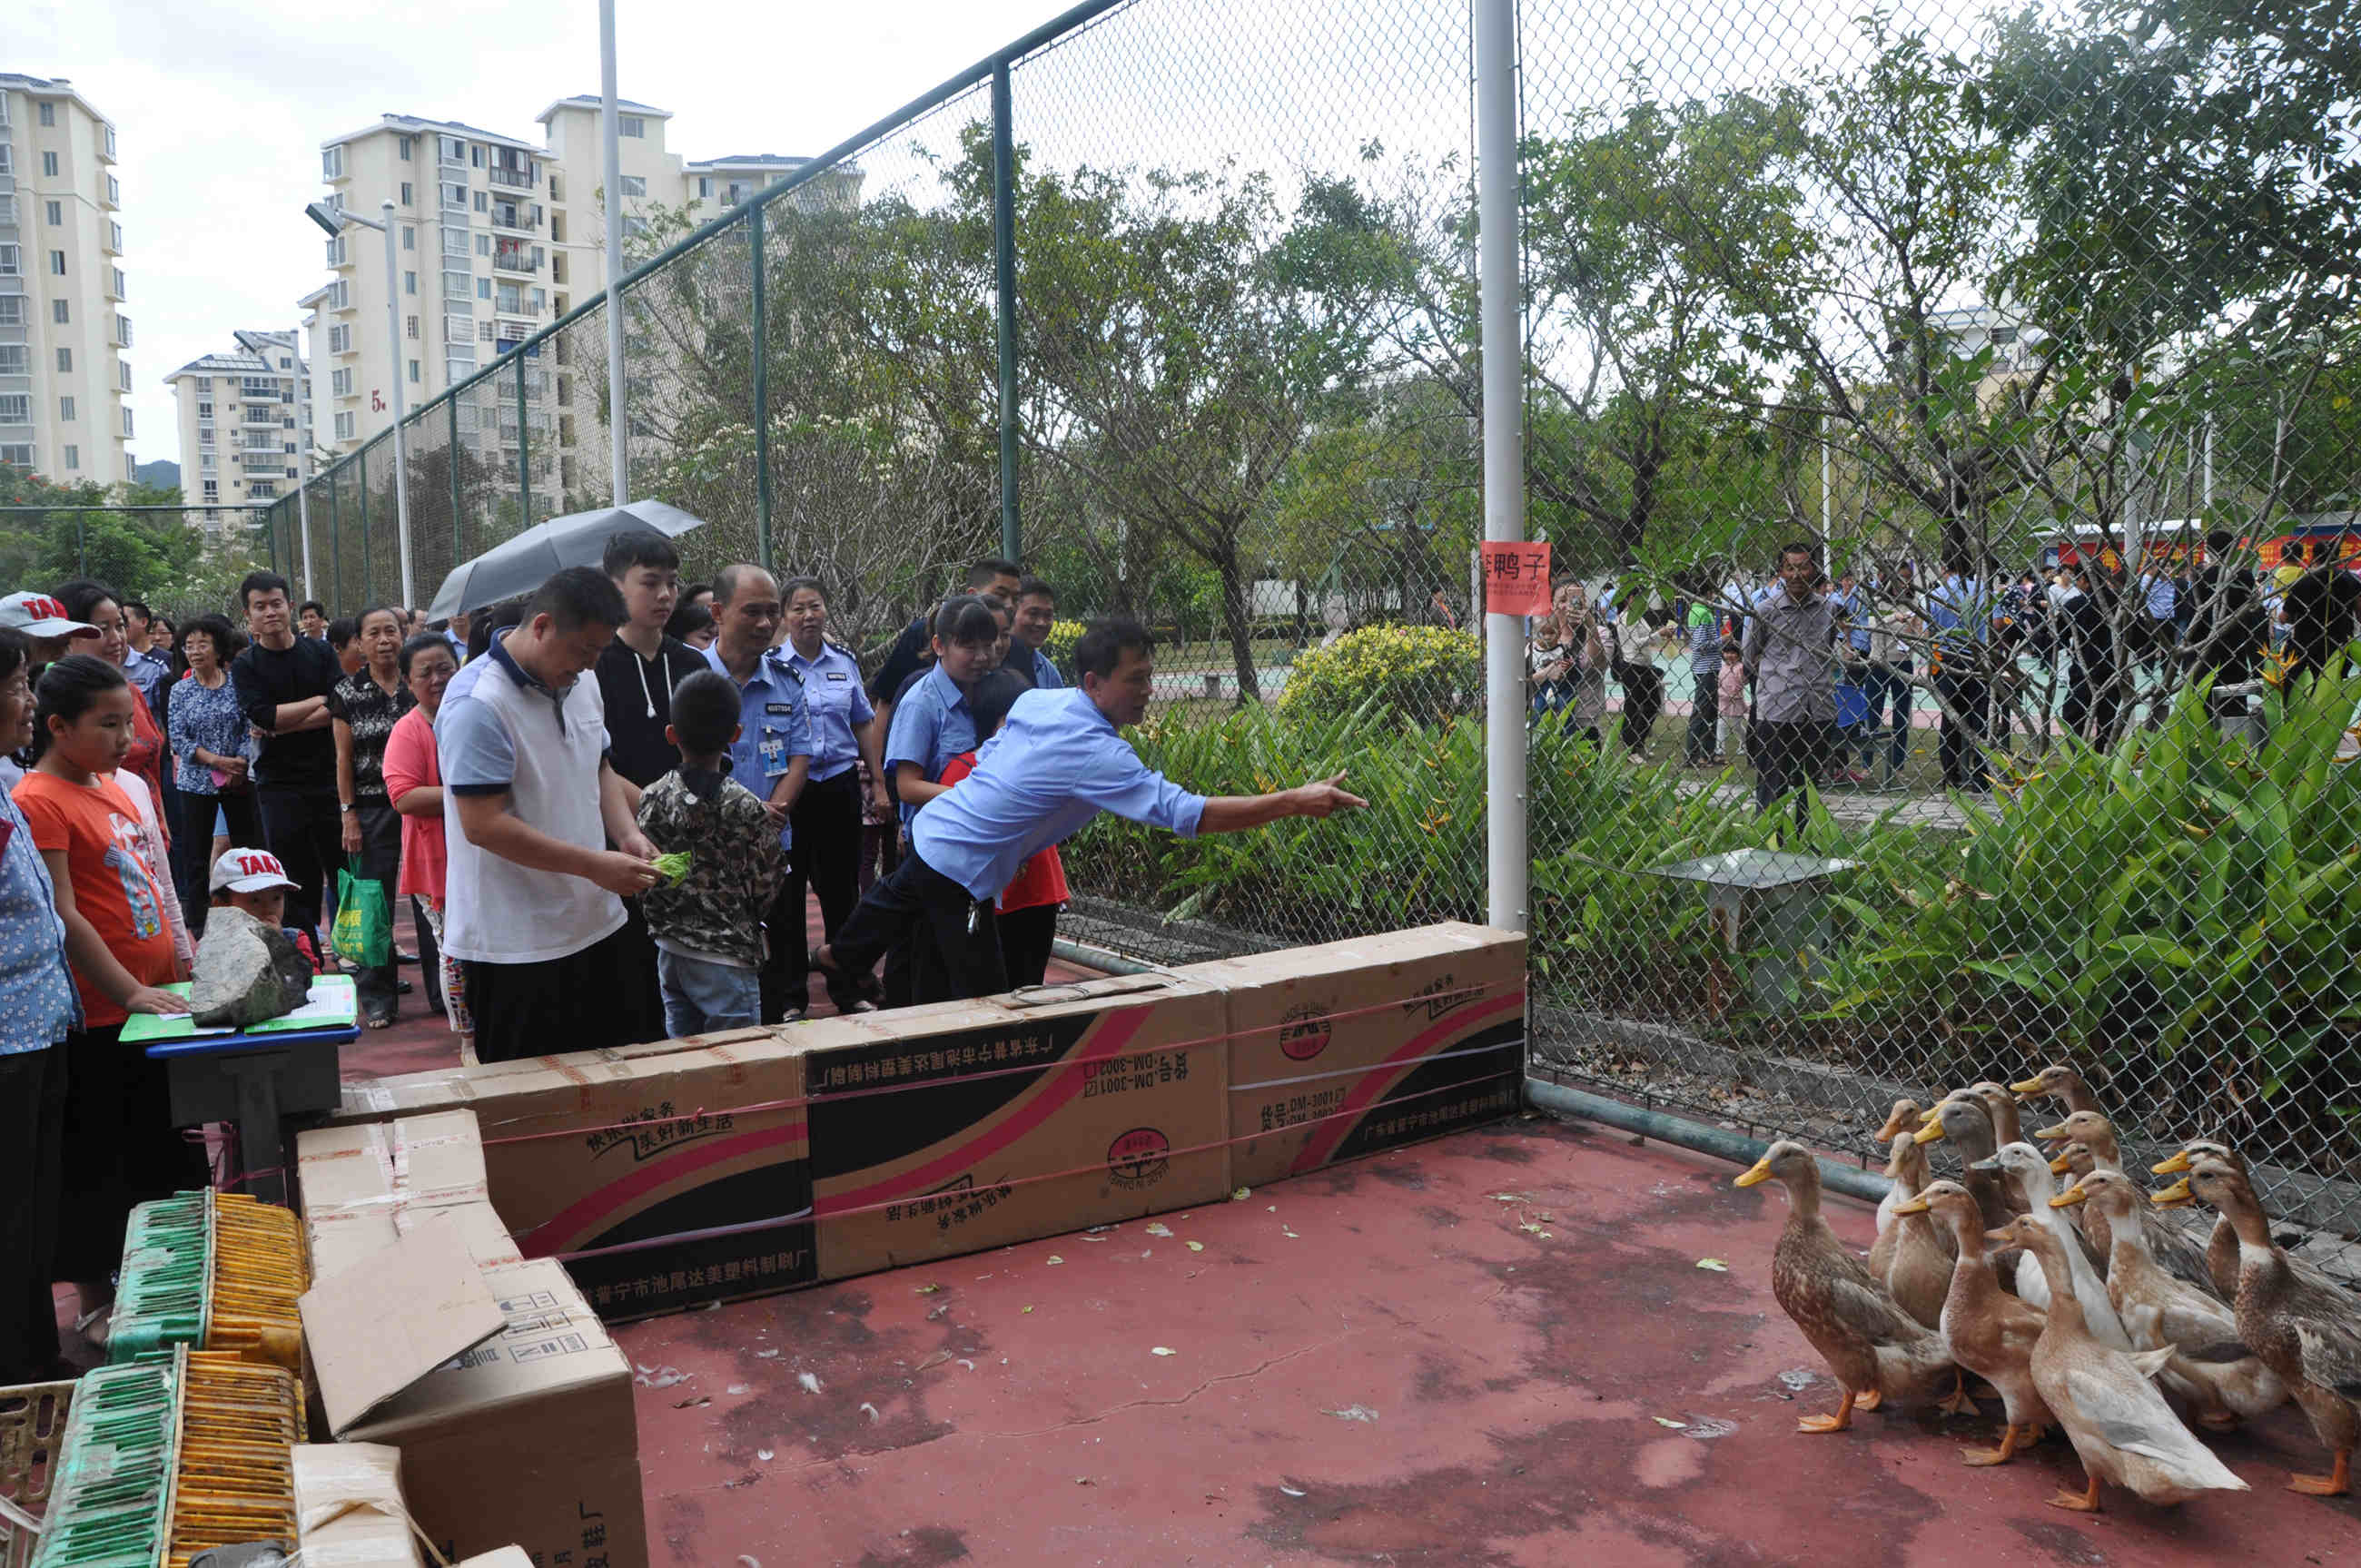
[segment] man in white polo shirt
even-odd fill
[[[479,1059],[488,1062],[628,1044],[618,935],[626,919],[621,899],[657,883],[653,849],[636,827],[633,791],[609,765],[603,704],[597,681],[583,681],[628,615],[613,581],[591,568],[568,568],[546,580],[519,623],[452,680],[435,723],[446,832],[445,950],[463,961]]]

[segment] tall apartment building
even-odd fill
[[[601,101],[580,94],[553,103],[540,114],[543,147],[458,124],[390,114],[379,125],[323,144],[323,170],[333,204],[374,219],[388,198],[397,204],[406,393],[412,407],[463,379],[607,286]],[[564,342],[526,366],[523,421],[511,383],[501,379],[497,420],[462,406],[460,437],[482,462],[504,477],[518,472],[520,433],[532,466],[536,508],[573,491],[581,463],[603,472],[606,437],[597,420],[605,369],[603,345]],[[313,347],[327,378],[321,446],[341,455],[388,427],[392,416],[380,237],[354,227],[326,247],[334,281],[312,297],[327,338]],[[682,212],[702,224],[809,161],[769,155],[687,163],[665,146],[670,112],[624,100],[619,106],[619,170],[625,242],[642,233],[659,209]],[[830,182],[829,200],[858,196],[858,170]]]
[[[116,484],[132,478],[133,413],[125,402],[133,372],[122,355],[131,345],[132,325],[124,307],[126,292],[115,126],[67,81],[0,72],[0,462],[27,467],[56,482]]]
[[[165,378],[175,395],[184,499],[193,504],[214,506],[265,502],[291,492],[302,473],[302,455],[312,438],[312,406],[304,385],[309,373],[294,330],[234,332],[232,349],[194,359]],[[207,519],[208,535],[217,532],[219,519]]]

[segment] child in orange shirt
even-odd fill
[[[1053,844],[1026,860],[997,898],[996,922],[1006,975],[1012,988],[1042,984],[1054,939],[1057,917],[1071,894],[1057,848]],[[968,693],[968,704],[973,717],[979,749],[1001,726],[1016,696],[1032,688],[1022,677],[1004,668],[983,678]],[[970,750],[946,762],[939,781],[948,786],[965,777],[975,766],[977,752]]]
[[[183,977],[166,915],[172,884],[152,861],[137,809],[110,778],[133,748],[137,696],[119,667],[77,653],[50,665],[37,687],[35,747],[39,758],[11,792],[49,872],[84,1020],[64,1047],[71,1064],[63,1118],[64,1165],[56,1268],[60,1277],[77,1282],[86,1326],[113,1297],[109,1278],[119,1257],[130,1208],[205,1182],[203,1165],[172,1121],[166,1065],[118,1038],[130,1013],[186,1013],[187,1001],[160,988]]]

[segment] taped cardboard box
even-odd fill
[[[706,1301],[754,1296],[810,1284],[817,1277],[811,1224],[803,1054],[783,1039],[825,1040],[847,1023],[735,1033],[721,1043],[540,1058],[522,1071],[515,1062],[384,1080],[387,1097],[439,1113],[462,1106],[480,1128],[483,1168],[493,1207],[523,1255],[561,1257],[592,1304],[612,1320],[646,1315]]]
[[[781,1032],[772,1028],[750,1027],[635,1044],[373,1078],[347,1078],[343,1084],[342,1107],[324,1120],[331,1124],[379,1120],[389,1115],[435,1112],[467,1104],[482,1095],[500,1093],[510,1079],[557,1070],[594,1076],[601,1069],[653,1057],[771,1039]]]
[[[1107,979],[988,999],[861,1015],[833,1033],[792,1036],[803,1049],[811,1098],[810,1157],[822,1278],[838,1278],[1213,1201],[1227,1191],[1224,1002],[1216,991],[1167,975]]]
[[[1525,939],[1518,933],[1459,923],[1449,923],[1192,966],[1179,970],[1224,992],[1231,1036],[1227,1063],[1231,1181],[1251,1187],[1348,1158],[1500,1119],[1521,1106],[1526,1036]]]
[[[648,1563],[630,1365],[559,1264],[545,1259],[480,1270],[502,1319],[499,1331],[456,1355],[414,1363],[401,1390],[336,1433],[342,1442],[382,1444],[400,1450],[402,1482],[412,1515],[447,1558],[494,1552],[513,1542],[541,1563],[604,1562],[606,1568],[643,1568]],[[323,1356],[319,1371],[332,1409],[366,1395],[335,1386],[347,1370]],[[403,1291],[380,1292],[369,1320],[381,1329],[410,1309]]]
[[[462,1110],[362,1124],[306,1130],[297,1137],[297,1175],[315,1278],[339,1273],[379,1253],[434,1214],[449,1214],[457,1222],[475,1262],[485,1266],[518,1261],[521,1254],[490,1204],[478,1129],[473,1112]]]
[[[326,1568],[424,1568],[403,1500],[400,1479],[400,1453],[390,1446],[366,1443],[303,1443],[291,1449],[301,1561]]]

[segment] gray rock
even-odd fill
[[[198,1026],[247,1026],[284,1015],[305,1003],[312,978],[312,967],[283,931],[232,906],[209,909],[205,933],[196,950],[191,992],[193,1021]]]

